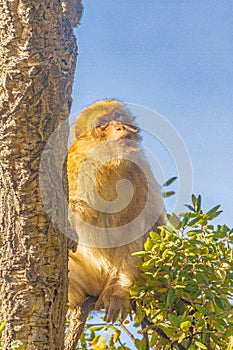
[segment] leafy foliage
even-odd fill
[[[218,205],[204,214],[201,208],[201,197],[192,195],[192,205],[187,206],[189,210],[178,217],[174,214],[168,217],[171,223],[168,227],[161,227],[161,233],[151,232],[145,244],[145,251],[134,253],[134,255],[141,257],[140,268],[145,279],[145,284],[139,283],[132,289],[131,294],[135,298],[137,307],[137,316],[140,322],[145,316],[148,321],[147,329],[150,340],[151,349],[167,349],[176,348],[193,350],[198,349],[230,349],[229,341],[233,333],[233,311],[231,302],[233,297],[233,253],[232,249],[233,233],[226,225],[220,225],[216,228],[208,222],[220,214]]]
[[[232,349],[233,323],[233,309],[232,305],[233,293],[233,230],[224,225],[213,226],[210,222],[221,213],[218,205],[204,214],[201,207],[201,197],[192,195],[192,204],[186,206],[188,210],[178,216],[174,214],[168,216],[170,224],[161,228],[159,233],[151,232],[145,244],[144,251],[133,253],[142,259],[139,264],[144,279],[144,283],[137,283],[130,291],[136,307],[133,323],[127,320],[122,324],[111,325],[103,323],[96,326],[87,324],[80,340],[80,349],[93,349],[97,350],[114,349],[130,349],[121,341],[122,333],[126,332],[134,342],[134,347],[141,350],[152,349],[160,350],[179,349],[199,350],[203,349],[214,350]]]

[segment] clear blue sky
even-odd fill
[[[192,162],[194,178],[194,193],[203,195],[204,208],[207,209],[217,204],[222,204],[223,213],[217,221],[233,227],[232,203],[233,191],[233,76],[233,47],[232,43],[233,21],[233,2],[228,0],[172,0],[122,1],[104,0],[100,1],[84,0],[84,14],[80,25],[76,30],[79,48],[79,55],[74,90],[73,115],[96,100],[107,98],[116,98],[126,102],[135,103],[157,111],[172,123],[181,135],[189,151]],[[165,169],[165,178],[176,174],[166,158],[166,152],[161,151],[160,160]]]

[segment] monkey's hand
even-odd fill
[[[118,319],[125,319],[130,310],[129,293],[129,292],[120,285],[118,284],[112,284],[108,286],[107,286],[100,295],[95,305],[95,310],[99,310],[103,308],[105,309],[105,316],[106,322],[113,322],[113,323]]]

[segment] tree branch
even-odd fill
[[[135,341],[135,337],[133,335],[122,322],[119,321],[119,324],[120,326],[129,337],[134,343]]]
[[[146,344],[146,350],[149,350],[150,348],[149,344],[149,340],[147,330],[147,325],[145,321],[144,322],[144,318],[141,323],[142,327],[143,335],[144,340],[145,338]]]
[[[70,323],[68,329],[68,331],[65,338],[65,350],[75,350],[80,337],[82,332],[85,325],[86,320],[89,314],[94,308],[97,298],[91,297],[87,297],[82,304],[78,309],[74,309],[70,317]]]

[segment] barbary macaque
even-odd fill
[[[129,291],[134,282],[141,279],[141,274],[137,264],[137,258],[132,256],[133,252],[142,250],[146,239],[150,231],[156,231],[158,226],[166,225],[165,214],[160,191],[141,149],[140,142],[139,129],[134,120],[124,105],[116,100],[103,100],[95,103],[82,111],[73,126],[72,133],[73,142],[68,152],[69,214],[69,220],[79,239],[77,250],[69,253],[69,310],[79,307],[87,296],[98,297],[95,307],[96,311],[104,307],[106,322],[113,322],[120,318],[125,318],[129,311],[130,301]]]

